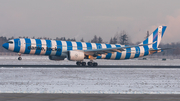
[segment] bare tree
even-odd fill
[[[110,42],[110,44],[117,44],[117,36],[112,37],[114,38],[111,37]]]
[[[103,39],[100,37],[99,36],[97,44],[98,43],[103,43]]]
[[[62,37],[58,40],[66,41],[66,38],[64,37]]]
[[[149,36],[149,31],[147,31],[147,34],[145,38],[146,40]]]
[[[129,39],[128,41],[129,38],[127,33],[125,33],[127,32],[123,30],[120,34],[119,41],[120,39],[120,44],[125,45],[129,44]]]
[[[84,42],[84,39],[83,38],[79,41]]]
[[[77,41],[75,40],[77,39],[74,38],[70,39],[70,41]]]
[[[112,44],[113,44],[113,41],[112,36],[109,43]]]
[[[98,39],[96,35],[95,35],[93,39],[90,41],[93,43],[98,43]]]
[[[115,35],[113,39],[113,44],[117,44],[117,37]]]

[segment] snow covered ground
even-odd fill
[[[124,94],[128,93],[129,94],[135,93],[140,94],[144,93],[149,94],[158,94],[156,93],[165,94],[180,94],[180,69],[176,68],[134,68],[0,68],[0,92],[3,93],[62,93],[105,93],[120,94],[118,93]],[[28,57],[30,56],[23,57],[23,61],[18,61],[16,57],[12,57],[0,57],[0,63],[3,64],[44,64],[67,65],[73,65],[76,63],[67,60],[63,61],[51,61],[46,57]],[[101,65],[180,65],[179,60],[169,60],[165,61],[159,60],[121,60],[117,61],[107,60],[96,60]]]
[[[32,64],[35,65],[75,65],[75,61],[69,61],[66,59],[63,61],[53,61],[48,59],[48,56],[22,56],[23,60],[19,61],[18,59],[17,61],[18,56],[0,56],[0,64],[3,65],[7,64],[10,65],[22,65],[20,64],[25,65],[29,65],[27,64],[32,65]],[[150,58],[146,60],[139,60],[139,58],[135,59],[123,60],[94,60],[100,65],[161,65],[166,66],[164,65],[176,66],[180,66],[180,59],[167,59],[166,61],[162,61],[162,59],[156,59]],[[84,61],[88,61],[90,60],[86,60]]]
[[[156,93],[169,94],[180,94],[180,69],[155,69],[147,68],[149,69],[135,68],[80,68],[58,68],[60,69],[52,68],[35,68],[37,69],[29,68],[0,68],[0,92],[9,93],[7,92],[22,93],[117,93],[115,94],[124,93],[139,93],[139,94],[143,93],[158,94]]]

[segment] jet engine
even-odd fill
[[[75,61],[80,61],[84,60],[84,58],[85,56],[83,51],[69,51],[68,54],[68,60]]]
[[[61,61],[65,59],[67,57],[63,56],[49,56],[49,58],[50,60]]]

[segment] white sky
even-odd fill
[[[0,36],[5,36],[9,37],[13,36],[17,37],[21,36],[36,37],[48,37],[52,38],[61,37],[75,38],[79,40],[83,37],[85,41],[92,39],[94,35],[100,36],[104,39],[103,41],[109,42],[110,37],[114,36],[117,32],[124,30],[128,33],[131,38],[132,42],[143,41],[147,31],[153,32],[159,25],[164,25],[168,26],[163,39],[163,43],[179,42],[180,32],[180,0],[0,0]]]

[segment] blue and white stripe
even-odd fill
[[[53,40],[35,39],[21,38],[19,39],[9,40],[13,42],[13,44],[8,44],[8,50],[10,50],[18,53],[27,54],[45,55],[60,56],[64,55],[63,51],[64,52],[66,52],[72,50],[81,50],[81,51],[85,50],[102,49],[108,48],[123,47],[127,45],[121,45],[115,44],[117,45],[109,44],[91,43],[80,42],[62,41]],[[151,45],[145,46],[136,47],[130,48],[126,48],[125,51],[119,52],[114,52],[105,54],[101,54],[101,56],[97,56],[97,59],[112,59],[119,60],[136,58],[148,55],[150,54],[149,49],[157,49],[159,45],[165,31],[166,27],[167,26],[160,26],[145,40],[140,44],[152,44]],[[153,44],[150,43],[155,43]]]
[[[40,48],[43,48],[45,50],[47,48],[46,41],[47,40],[41,39],[42,47]],[[44,55],[46,52],[46,51],[41,50],[40,55]]]
[[[35,39],[36,43],[36,47],[41,48],[42,46],[41,40],[39,39]],[[42,50],[36,50],[35,54],[38,55],[40,55],[41,51]]]

